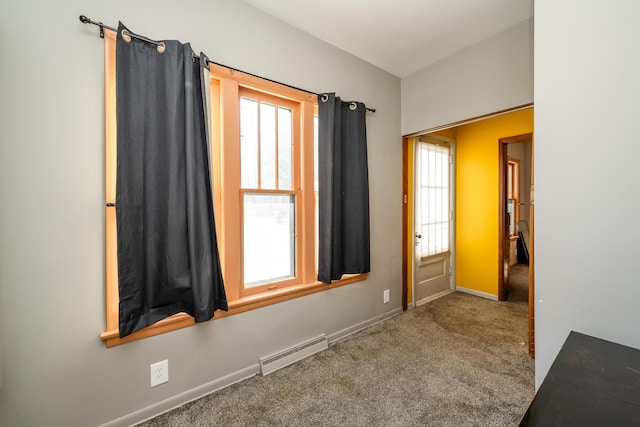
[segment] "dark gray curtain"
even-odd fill
[[[214,219],[208,156],[202,61],[194,58],[190,45],[165,40],[166,50],[160,54],[154,45],[133,38],[128,43],[121,37],[124,26],[119,24],[116,51],[117,160],[116,206],[119,286],[119,334],[123,337],[176,313],[185,312],[194,317],[196,322],[209,320],[217,309],[228,310],[221,272]]]
[[[344,275],[370,272],[370,247],[369,202],[366,126],[365,119],[366,107],[361,103],[343,102],[332,93],[319,96],[318,112],[319,212],[319,235],[318,280],[328,284]]]

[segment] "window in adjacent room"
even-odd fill
[[[519,219],[519,160],[512,158],[508,158],[507,169],[507,207],[509,226],[509,236],[512,237],[517,235],[517,223]]]

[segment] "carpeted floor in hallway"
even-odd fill
[[[534,363],[527,353],[527,265],[512,268],[510,301],[498,302],[456,292],[377,324],[331,345],[329,349],[265,377],[257,376],[209,395],[141,424],[146,427],[177,426],[496,426],[516,426],[534,394]]]

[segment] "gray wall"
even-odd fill
[[[404,135],[526,104],[533,102],[533,18],[530,18],[434,64],[407,77],[402,80],[402,131]]]
[[[101,3],[78,0],[51,1],[7,1],[0,15],[0,91],[2,95],[0,121],[0,318],[2,381],[0,392],[0,426],[85,426],[102,424],[133,413],[120,421],[128,422],[148,416],[254,372],[259,358],[324,332],[335,338],[401,307],[401,173],[400,86],[399,79],[265,15],[237,0],[135,1],[113,0]],[[98,337],[104,329],[103,84],[103,48],[96,27],[79,23],[80,13],[114,26],[121,18],[133,31],[155,38],[173,38],[191,42],[194,48],[206,52],[213,60],[314,91],[335,91],[345,99],[362,101],[378,110],[368,116],[371,203],[372,271],[367,281],[108,349]],[[170,383],[151,389],[149,385],[149,363],[169,359]],[[391,304],[382,305],[382,290],[391,289]]]
[[[628,0],[597,2],[535,0],[535,132],[534,155],[535,180],[536,326],[536,384],[540,384],[570,330],[574,330],[640,348],[639,322],[640,270],[638,243],[640,239],[640,223],[637,218],[640,170],[637,166],[640,143],[637,130],[640,93],[640,56],[638,52],[640,3]]]

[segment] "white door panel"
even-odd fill
[[[452,289],[450,269],[451,264],[452,220],[452,190],[453,174],[451,149],[453,142],[423,136],[416,139],[415,172],[414,186],[415,192],[415,252],[414,297],[415,305],[419,305],[446,293]]]

